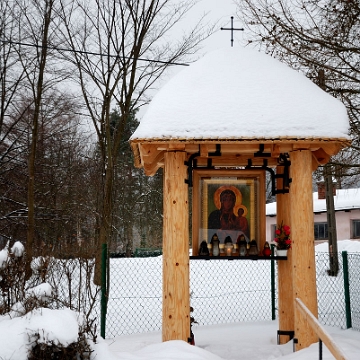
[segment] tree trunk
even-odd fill
[[[44,81],[44,75],[46,64],[48,35],[50,26],[53,3],[52,1],[46,1],[45,6],[43,22],[43,34],[39,65],[39,71],[36,89],[35,90],[35,100],[34,113],[32,127],[32,133],[30,150],[28,164],[28,174],[29,178],[28,183],[28,194],[27,198],[28,212],[27,233],[26,254],[26,265],[25,276],[27,280],[32,275],[31,262],[33,255],[33,250],[36,245],[34,242],[35,236],[35,169],[36,153],[38,134],[38,126],[42,99],[42,95],[44,91],[43,85]]]

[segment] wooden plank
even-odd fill
[[[309,310],[302,301],[298,298],[296,298],[296,308],[306,320],[306,321],[326,346],[332,354],[337,360],[346,360],[347,358],[345,354],[341,348],[337,345],[330,335],[322,326],[317,319]]]
[[[292,268],[293,286],[293,299],[297,298],[306,299],[305,304],[316,317],[318,313],[317,304],[316,271],[315,264],[314,230],[313,209],[312,180],[312,153],[308,150],[296,151],[290,153],[292,182],[290,188],[290,201],[292,244],[293,270]],[[315,333],[295,309],[294,325],[295,325],[294,331],[298,341],[296,345],[296,350],[308,347],[313,343],[317,342],[317,338]]]
[[[328,142],[322,145],[322,149],[329,155],[331,156],[336,154],[344,147],[350,145],[350,144],[343,146],[345,145],[339,142]]]
[[[281,152],[282,152],[279,144],[274,144],[272,147],[271,153],[272,157],[278,158]]]
[[[207,158],[208,157],[208,153],[211,152],[210,147],[210,145],[205,144],[201,144],[200,147],[200,156],[203,157]]]
[[[139,144],[135,143],[130,143],[130,145],[134,155],[134,166],[137,168],[141,168],[142,166],[140,153]]]
[[[186,144],[184,143],[169,143],[168,148],[169,151],[174,150],[184,151],[186,146]]]
[[[244,167],[248,165],[248,159],[252,159],[252,166],[263,166],[264,162],[263,163],[263,158],[254,158],[248,155],[224,155],[220,157],[212,157],[212,166],[222,166],[231,167],[240,166]],[[278,158],[266,158],[268,167],[272,167],[276,166],[278,162]],[[208,159],[200,156],[197,160],[197,164],[199,167],[203,166],[207,166]]]
[[[318,168],[319,164],[317,160],[314,155],[313,153],[312,158],[312,170],[313,172]]]
[[[161,155],[162,151],[158,150],[156,146],[145,144],[140,147],[140,155],[142,160],[142,164],[144,165],[147,164],[153,166],[154,164],[155,166],[158,159],[160,153]]]
[[[188,219],[189,215],[188,206],[188,187],[185,181],[187,174],[187,169],[184,164],[185,160],[185,152],[166,152],[164,158],[165,162],[164,171],[164,208],[163,212],[164,216],[163,221],[163,309],[162,341],[175,340],[180,340],[187,341],[190,335],[190,305],[189,282],[189,228]]]
[[[322,148],[317,149],[319,150],[313,151],[313,155],[316,159],[319,165],[323,165],[327,163],[330,159],[330,155]]]
[[[334,141],[314,139],[310,140],[282,139],[252,139],[215,140],[184,140],[150,141],[132,141],[131,146],[135,155],[135,162],[138,167],[147,164],[154,166],[153,162],[155,162],[159,152],[173,150],[180,150],[185,151],[190,155],[200,151],[203,158],[207,157],[209,152],[211,153],[216,150],[216,145],[220,144],[222,156],[217,159],[226,159],[223,164],[227,167],[231,159],[239,159],[233,166],[239,166],[238,163],[246,158],[251,158],[255,160],[254,154],[260,150],[260,144],[264,146],[263,153],[269,153],[272,155],[268,160],[274,163],[280,153],[286,153],[295,150],[304,149],[308,149],[314,152],[319,162],[326,161],[324,155],[330,156],[336,154],[339,150],[347,145],[347,141]],[[320,154],[319,149],[321,149],[325,153]]]
[[[158,169],[164,165],[164,152],[159,152],[152,162],[148,163],[146,161],[143,165],[145,173],[148,176],[154,176]]]

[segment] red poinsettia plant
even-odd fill
[[[276,237],[275,237],[274,241],[276,244],[277,249],[281,250],[285,250],[291,248],[290,229],[291,228],[287,225],[283,225],[283,223],[280,223],[282,224],[276,228],[275,233]]]

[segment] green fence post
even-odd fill
[[[102,244],[101,263],[101,312],[100,329],[100,333],[101,337],[105,339],[106,316],[107,310],[107,301],[106,296],[107,298],[106,289],[106,278],[107,268],[106,270],[107,264],[107,244]]]
[[[342,253],[343,263],[343,268],[344,288],[345,302],[346,320],[346,324],[347,328],[351,328],[352,326],[351,312],[350,299],[349,277],[348,266],[348,260],[347,251],[343,251]]]
[[[271,257],[272,255],[271,264],[271,294],[272,320],[275,320],[276,318],[275,298],[275,262],[273,258],[274,256],[274,249],[275,247],[272,243],[271,248]]]

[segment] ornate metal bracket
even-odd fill
[[[261,169],[265,170],[269,172],[271,177],[271,189],[272,195],[280,194],[284,194],[289,192],[289,187],[292,180],[289,176],[289,170],[291,162],[290,162],[288,154],[280,154],[278,162],[278,166],[284,166],[284,172],[281,174],[276,174],[274,170],[268,166],[268,160],[265,158],[271,156],[271,154],[264,152],[264,144],[259,144],[259,151],[255,152],[253,157],[264,157],[262,166],[252,166],[252,160],[248,158],[248,163],[245,169]],[[200,146],[198,151],[190,156],[188,160],[184,163],[188,168],[188,177],[185,181],[189,187],[193,187],[193,169],[214,169],[211,157],[221,156],[221,144],[216,144],[216,151],[208,154],[209,158],[208,157],[207,165],[199,167],[197,164],[197,160],[196,158],[200,156]],[[281,189],[276,189],[276,179],[280,178],[283,180]]]
[[[264,144],[260,144],[259,147],[259,152],[258,150],[255,154],[254,152],[254,157],[271,157],[271,153],[265,153],[264,150]]]
[[[188,179],[185,179],[185,183],[187,183],[191,188],[193,185],[193,178],[192,180],[193,169],[200,169],[198,168],[205,169],[214,169],[214,167],[212,164],[212,159],[208,158],[207,166],[199,167],[197,165],[197,160],[196,158],[200,156],[200,151],[198,151],[190,156],[188,161],[185,161],[184,165],[188,166]],[[212,152],[207,155],[213,157],[217,156],[221,156],[221,146],[220,144],[216,144],[216,148],[215,152]]]
[[[282,192],[277,192],[280,193],[287,193],[289,192],[290,182],[291,184],[292,180],[290,177],[290,167],[291,163],[289,159],[290,158],[288,153],[283,153],[285,154],[280,154],[279,159],[279,166],[283,166],[284,170],[283,174],[276,174],[277,178],[281,178],[283,179],[283,183]]]
[[[279,159],[279,166],[284,166],[284,172],[281,174],[276,174],[272,168],[268,167],[268,163],[267,159],[263,159],[263,166],[252,166],[252,160],[248,158],[248,165],[244,168],[249,169],[263,169],[269,172],[271,177],[271,191],[272,195],[280,194],[284,194],[289,192],[289,187],[292,180],[289,176],[289,168],[291,163],[289,159],[289,154],[280,154]],[[276,189],[276,179],[279,178],[283,179],[282,185],[282,189]],[[260,148],[259,153],[264,150]],[[257,152],[253,155],[256,156]]]

